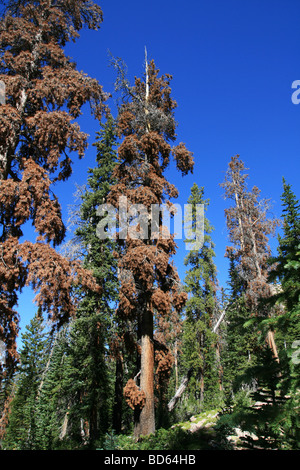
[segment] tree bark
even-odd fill
[[[244,251],[245,247],[245,239],[242,221],[241,217],[241,213],[240,200],[238,192],[235,189],[234,193],[236,204],[236,206],[238,210],[238,220],[240,231],[241,250]],[[237,183],[234,178],[235,177],[232,177],[235,187],[237,187]],[[242,201],[241,202],[241,206],[243,206]]]
[[[122,419],[122,407],[123,385],[123,361],[120,355],[116,360],[116,366],[115,389],[114,405],[113,412],[113,424],[112,426],[116,433],[119,434],[121,433]]]
[[[189,383],[191,376],[192,376],[193,368],[191,368],[188,372],[186,376],[183,378],[181,383],[175,394],[169,402],[168,404],[168,408],[169,412],[173,410],[178,401],[186,389]]]
[[[273,353],[275,359],[279,364],[279,358],[277,349],[274,336],[274,332],[270,330],[269,330],[267,334],[267,342]]]
[[[136,418],[135,428],[134,432],[136,438],[141,436],[155,433],[155,421],[154,398],[154,356],[153,333],[153,315],[152,310],[146,307],[142,313],[141,330],[141,364],[140,385],[140,389],[144,391],[146,398],[145,404]]]

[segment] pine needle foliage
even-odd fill
[[[189,393],[194,403],[194,412],[205,406],[214,406],[218,400],[220,392],[218,361],[217,355],[218,337],[212,330],[216,318],[218,306],[217,295],[217,272],[214,260],[215,255],[214,246],[211,235],[213,228],[205,215],[204,222],[204,239],[202,247],[198,250],[190,250],[183,263],[188,267],[184,282],[184,290],[189,296],[185,308],[185,315],[183,339],[183,363],[186,370],[193,369],[193,377],[189,386]],[[194,232],[196,228],[196,205],[203,204],[206,212],[210,201],[204,198],[204,187],[199,188],[195,182],[191,189],[191,194],[188,201],[192,208],[192,218],[191,222]]]

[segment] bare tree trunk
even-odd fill
[[[256,244],[256,240],[251,226],[251,240],[253,244],[253,246],[254,260],[257,272],[257,277],[258,279],[262,279],[262,274],[261,269],[259,265],[257,248]],[[269,345],[277,362],[279,362],[279,358],[276,345],[273,331],[269,330],[267,334],[266,340]]]
[[[251,226],[250,231],[250,235],[253,246],[254,261],[257,273],[257,277],[260,279],[262,276],[261,268],[259,264],[259,259],[257,249],[257,245],[254,233],[253,232],[252,225],[253,225],[250,220],[249,222]]]
[[[68,410],[65,414],[59,437],[60,440],[63,440],[65,438],[67,431],[69,415],[69,411]],[[69,407],[68,408],[69,410]]]
[[[181,383],[175,394],[169,402],[168,405],[168,411],[172,411],[176,405],[178,401],[188,386],[191,377],[193,372],[193,368],[191,368],[188,372],[186,376],[182,379]],[[212,330],[215,334],[220,325],[224,318],[226,313],[226,309],[224,309]],[[220,379],[220,390],[222,389],[222,385],[221,376]],[[219,350],[217,354],[219,355]],[[221,375],[221,370],[220,373]]]
[[[172,411],[180,398],[186,389],[189,383],[191,376],[192,376],[193,368],[191,368],[188,372],[186,376],[182,379],[181,383],[175,394],[169,402],[168,405],[168,410],[171,411]]]
[[[223,390],[223,386],[222,384],[223,380],[222,379],[223,373],[222,364],[221,366],[220,351],[220,347],[219,343],[217,343],[216,348],[216,358],[218,370],[219,378],[219,390],[221,391]]]
[[[225,316],[226,312],[226,310],[224,309],[221,314],[214,327],[213,328],[213,333],[217,333],[216,332],[219,326],[223,320]]]
[[[153,315],[152,310],[146,307],[143,311],[141,325],[141,363],[140,388],[145,394],[146,399],[145,404],[141,411],[135,424],[135,428],[134,432],[136,438],[141,436],[155,433],[155,421],[154,398],[154,356],[153,333]]]
[[[200,373],[200,406],[203,403],[204,399],[204,370],[202,369]]]
[[[123,385],[123,360],[120,354],[116,360],[116,366],[115,389],[114,405],[113,412],[113,422],[112,426],[116,433],[119,434],[121,433],[122,421],[122,407]]]
[[[175,340],[175,347],[174,356],[175,374],[175,388],[177,391],[178,385],[178,355],[177,340]]]
[[[148,302],[142,302],[144,305],[141,316],[140,328],[141,336],[141,363],[140,388],[145,394],[146,399],[144,407],[141,410],[136,417],[134,433],[136,438],[142,435],[147,435],[155,433],[155,418],[154,395],[154,355],[153,332],[153,313]],[[149,75],[147,55],[147,51],[145,47],[145,70],[146,76],[145,105],[145,114],[148,115],[148,111],[147,107],[149,96]],[[151,132],[150,123],[146,122],[146,133]],[[145,159],[147,162],[147,154],[145,154]]]
[[[245,245],[245,239],[242,221],[241,216],[241,210],[243,205],[241,200],[240,202],[239,194],[235,191],[234,193],[236,204],[238,211],[238,220],[240,231],[241,250],[244,251]],[[237,186],[237,182],[234,179],[234,177],[232,178],[235,185],[236,186]]]
[[[277,349],[274,337],[274,332],[270,330],[269,330],[267,334],[267,341],[270,347],[277,362],[279,363],[279,358]]]
[[[38,399],[42,390],[45,378],[46,375],[50,366],[51,360],[55,346],[56,346],[57,339],[57,335],[56,335],[52,344],[49,356],[45,369],[44,369],[42,374],[41,381],[38,388],[36,399]]]

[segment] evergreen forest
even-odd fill
[[[172,76],[161,71],[145,50],[144,74],[131,83],[123,59],[110,57],[115,76],[116,114],[111,109],[111,98],[97,79],[79,71],[64,49],[68,42],[76,42],[82,29],[98,30],[104,20],[101,6],[91,0],[10,0],[3,3],[0,34],[0,79],[5,91],[0,109],[0,450],[300,450],[300,204],[296,189],[283,175],[281,191],[281,217],[274,217],[270,200],[264,197],[264,189],[249,185],[251,172],[240,154],[224,160],[224,179],[217,182],[223,192],[227,245],[224,256],[228,261],[228,280],[225,286],[220,285],[215,258],[214,228],[209,218],[214,195],[208,195],[192,150],[177,138],[176,99],[172,91]],[[72,176],[72,153],[83,159],[87,148],[87,135],[77,121],[86,105],[99,126],[92,143],[97,159],[89,161],[84,186],[78,185],[66,223],[55,188],[55,183],[63,184]],[[173,259],[177,251],[175,235],[165,224],[165,212],[171,221],[178,220],[178,181],[168,170],[172,164],[180,179],[191,173],[195,181],[184,204],[190,209],[183,223],[189,226],[182,237],[190,247],[185,253],[182,278]],[[36,293],[31,319],[24,330],[20,332],[19,296],[28,286]],[[34,239],[25,236],[28,223],[34,227]],[[269,245],[272,239],[276,240],[275,252]]]

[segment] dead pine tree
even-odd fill
[[[119,162],[114,173],[117,183],[112,187],[107,201],[119,210],[119,220],[126,213],[128,222],[117,234],[118,243],[120,248],[119,267],[121,285],[117,313],[120,318],[135,323],[136,327],[135,344],[138,354],[137,375],[126,384],[124,391],[128,404],[134,409],[135,423],[134,436],[148,435],[155,432],[155,410],[154,389],[155,375],[154,316],[169,315],[173,308],[180,312],[186,300],[186,294],[181,292],[178,274],[170,259],[176,250],[174,235],[163,231],[161,209],[162,203],[172,212],[171,198],[176,198],[178,194],[177,188],[165,178],[164,173],[170,162],[170,157],[173,156],[178,170],[185,175],[193,169],[193,155],[182,142],[172,147],[171,143],[175,141],[175,129],[174,110],[177,104],[171,97],[170,81],[172,77],[168,75],[160,76],[153,60],[148,63],[146,55],[144,77],[135,79],[134,87],[129,85],[120,60],[114,60],[114,64],[120,72],[118,76],[118,86],[123,94],[123,100],[119,108],[118,121],[119,135],[122,141],[118,149]],[[160,355],[165,364],[171,367],[172,362],[170,353],[165,353]],[[156,218],[155,210],[159,210]],[[156,370],[160,370],[159,364]]]
[[[38,305],[58,326],[75,313],[73,290],[75,281],[98,289],[91,275],[77,263],[69,261],[54,249],[64,240],[65,230],[59,202],[53,191],[53,183],[66,180],[72,173],[71,151],[83,158],[87,144],[87,136],[80,128],[76,121],[84,104],[89,102],[95,117],[99,120],[103,113],[106,97],[98,81],[78,71],[75,64],[63,51],[66,43],[77,38],[83,26],[96,30],[102,22],[102,12],[99,6],[91,1],[62,0],[12,1],[6,2],[6,10],[1,20],[0,43],[1,58],[0,79],[5,85],[5,98],[0,105],[0,308],[0,338],[6,345],[6,370],[14,367],[17,358],[16,345],[19,317],[17,310],[18,294],[26,284],[38,292],[36,299]],[[24,234],[23,226],[31,220],[37,235],[35,241],[20,241]]]
[[[268,280],[270,268],[268,262],[271,254],[268,237],[274,235],[279,223],[278,219],[269,217],[270,205],[268,200],[260,199],[260,190],[255,186],[249,191],[247,187],[247,181],[248,175],[243,161],[236,155],[230,159],[224,182],[220,185],[225,189],[225,198],[234,201],[233,205],[225,210],[226,221],[231,245],[226,248],[226,255],[234,261],[239,276],[244,282],[247,305],[253,316],[272,315],[272,311],[263,311],[263,307],[259,303],[261,299],[271,297],[272,287]],[[275,357],[278,361],[278,354],[274,338],[274,332],[269,329],[266,339]]]

